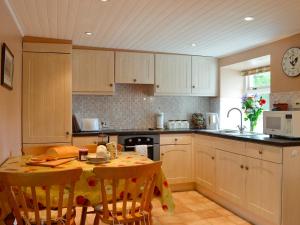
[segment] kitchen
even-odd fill
[[[71,146],[95,148],[99,142],[113,142],[123,146],[126,152],[140,145],[146,146],[147,155],[153,160],[162,161],[162,170],[172,194],[164,190],[168,198],[161,197],[162,204],[155,199],[153,203],[153,224],[273,224],[292,225],[300,224],[299,210],[300,206],[299,185],[299,134],[297,122],[300,98],[299,64],[296,59],[299,53],[300,35],[299,11],[300,5],[298,1],[279,1],[277,6],[270,1],[255,1],[247,3],[240,1],[153,1],[144,0],[140,1],[91,0],[87,1],[33,1],[1,0],[0,7],[1,28],[0,39],[2,47],[1,67],[13,57],[13,71],[10,64],[5,65],[6,74],[10,71],[13,77],[1,80],[0,93],[0,160],[4,167],[15,157],[41,154],[50,146]],[[257,104],[268,110],[275,108],[280,111],[261,113],[255,121],[254,132],[250,131],[250,121],[243,121],[247,116],[242,109],[242,119],[238,110],[228,111],[233,108],[241,108],[241,97],[246,94],[258,94]],[[267,82],[262,85],[252,86],[256,76],[261,76]],[[86,224],[93,223],[93,214],[88,214]],[[268,135],[290,136],[295,138],[272,137]],[[162,211],[162,206],[167,209],[171,214]],[[77,215],[77,224],[81,214],[81,210]],[[284,121],[275,129],[279,120]],[[7,60],[3,61],[3,51]]]

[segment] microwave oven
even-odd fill
[[[264,134],[280,136],[291,138],[300,138],[300,111],[264,111],[263,114],[263,130]]]

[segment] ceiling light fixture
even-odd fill
[[[90,36],[94,33],[90,32],[86,32],[84,33],[88,36]]]
[[[103,2],[107,2],[109,0],[100,0]]]
[[[248,16],[249,17],[245,17],[244,20],[247,21],[253,21],[254,19],[254,17]]]
[[[191,47],[196,47],[198,45],[195,43],[190,44],[193,46]]]

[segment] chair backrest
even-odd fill
[[[30,212],[34,212],[34,220],[37,225],[41,225],[41,220],[39,206],[37,199],[37,188],[45,191],[46,209],[46,224],[51,225],[51,206],[50,200],[51,198],[50,191],[51,193],[51,187],[58,186],[58,199],[57,212],[57,220],[62,219],[62,208],[66,206],[67,210],[66,217],[64,223],[69,225],[71,217],[73,204],[75,183],[79,180],[82,170],[81,168],[74,168],[76,169],[56,170],[45,172],[24,173],[10,172],[0,172],[0,177],[8,194],[9,202],[17,221],[17,224],[23,224],[23,218],[28,221]],[[65,203],[64,200],[64,193],[67,190],[68,195],[67,200],[65,195]],[[26,197],[24,191],[24,190],[26,190]],[[30,189],[31,196],[29,193]],[[30,200],[27,198],[30,197]]]
[[[106,220],[112,215],[116,215],[121,212],[117,209],[117,204],[118,200],[122,200],[122,204],[121,213],[124,219],[128,217],[133,216],[136,210],[149,212],[151,209],[151,202],[153,195],[154,189],[158,174],[161,169],[162,162],[156,162],[148,164],[122,167],[95,167],[94,170],[96,177],[100,182],[101,192],[101,196],[103,208],[103,219]],[[109,195],[112,194],[112,196],[108,196],[107,190],[104,186],[111,183],[112,191]],[[122,185],[122,190],[117,190],[120,183],[124,182],[124,188]],[[112,204],[112,210],[109,209],[109,204]],[[131,201],[131,205],[127,205],[129,199]]]

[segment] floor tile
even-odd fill
[[[187,192],[176,192],[172,194],[175,204],[175,209],[173,214],[171,214],[162,210],[160,200],[154,199],[152,203],[153,207],[152,213],[153,217],[153,225],[252,225],[228,210],[224,208],[212,201],[195,191],[189,191]],[[92,225],[94,218],[94,214],[87,215],[86,225]],[[78,225],[80,224],[81,209],[79,208],[75,211],[77,212],[76,223]],[[103,222],[101,225],[105,225]]]

